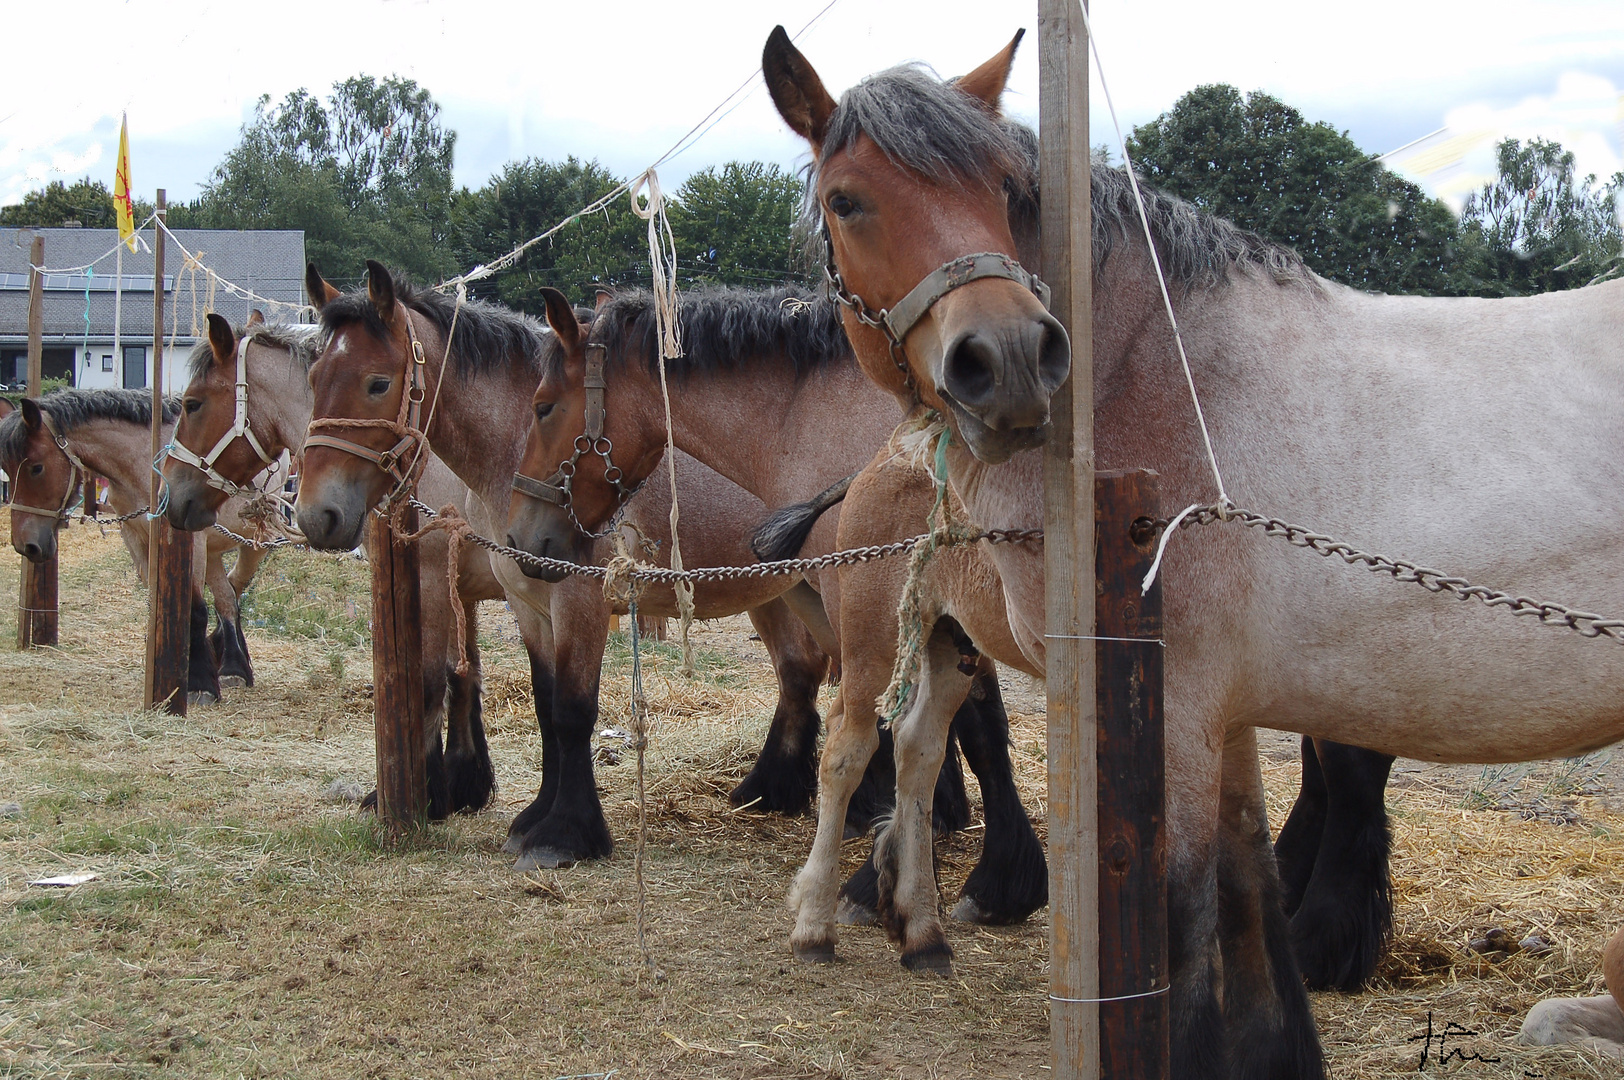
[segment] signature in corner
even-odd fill
[[[1479,1032],[1471,1030],[1451,1021],[1446,1021],[1441,1030],[1435,1028],[1434,1013],[1428,1011],[1425,1032],[1410,1036],[1407,1041],[1412,1042],[1422,1041],[1421,1055],[1417,1065],[1417,1072],[1424,1072],[1430,1060],[1441,1066],[1446,1065],[1454,1059],[1463,1062],[1474,1061],[1486,1064],[1497,1064],[1501,1062],[1500,1057],[1487,1057],[1479,1053],[1469,1051],[1459,1046],[1452,1047],[1447,1044],[1452,1037],[1458,1041],[1465,1038],[1479,1036]],[[1539,1080],[1544,1074],[1524,1071],[1522,1076]]]

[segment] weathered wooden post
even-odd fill
[[[421,626],[417,544],[400,540],[385,518],[374,516],[369,520],[367,547],[372,576],[372,626],[378,819],[393,836],[424,822],[428,805],[423,733]],[[403,530],[414,533],[418,527],[418,511],[408,506],[400,519]]]
[[[144,708],[164,707],[172,714],[184,716],[187,708],[187,679],[190,660],[193,534],[174,530],[162,515],[149,518],[148,568],[149,604],[147,633]],[[162,448],[165,362],[164,357],[165,258],[166,238],[162,226],[166,218],[166,192],[159,188],[156,197],[157,225],[154,230],[154,291],[151,446],[153,460]],[[160,507],[162,478],[154,469],[149,478],[149,507]]]
[[[1160,580],[1142,595],[1140,586],[1153,560],[1159,535],[1153,524],[1159,513],[1158,475],[1147,470],[1099,473],[1095,489],[1096,565],[1097,765],[1100,870],[1099,875],[1099,1007],[1101,1076],[1126,1080],[1161,1080],[1168,1076],[1170,1021],[1168,985],[1165,810],[1165,745],[1162,705],[1163,654]]]
[[[59,634],[58,557],[54,552],[49,558],[37,564],[24,558],[22,562],[19,601],[17,644],[19,650],[37,646],[56,646]],[[37,400],[42,392],[43,332],[43,293],[44,237],[35,234],[30,249],[29,307],[27,321],[27,395]]]
[[[1042,276],[1051,286],[1051,311],[1069,332],[1072,352],[1071,377],[1052,398],[1052,431],[1044,450],[1047,659],[1048,856],[1050,879],[1050,995],[1051,1063],[1055,1080],[1092,1080],[1099,1076],[1099,923],[1096,779],[1094,526],[1091,250],[1087,39],[1075,0],[1039,0],[1040,156]]]

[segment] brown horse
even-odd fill
[[[496,792],[496,784],[482,721],[481,677],[477,641],[477,602],[503,598],[484,551],[468,548],[460,559],[458,585],[466,622],[471,671],[464,677],[455,672],[459,659],[447,575],[447,538],[439,532],[426,537],[419,571],[422,612],[424,743],[431,819],[484,808]],[[236,330],[221,315],[209,314],[207,338],[190,356],[190,380],[182,398],[182,412],[172,442],[205,457],[232,428],[237,415],[237,382],[241,363],[244,420],[267,458],[300,448],[313,401],[306,372],[318,352],[319,328],[256,322]],[[230,487],[251,487],[268,467],[246,438],[236,437],[225,444],[213,463],[220,483],[210,484],[200,469],[170,454],[163,467],[168,497],[166,515],[175,528],[207,530],[227,503]],[[466,489],[440,461],[431,458],[424,471],[421,491],[438,505],[466,506]],[[373,805],[374,792],[363,803]]]
[[[949,418],[948,477],[966,515],[983,527],[1030,528],[1042,525],[1040,462],[1029,450],[1042,442],[1051,395],[1070,370],[1068,342],[1018,263],[1005,212],[1007,189],[1028,189],[1036,180],[997,110],[1018,38],[989,62],[953,84],[911,67],[865,79],[837,104],[780,27],[768,39],[763,72],[781,116],[808,141],[814,156],[813,191],[828,237],[830,264],[854,348],[867,374],[911,409],[928,406]],[[1223,704],[1180,697],[1196,643],[1178,633],[1190,603],[1202,603],[1175,560],[1168,563],[1167,806],[1173,1076],[1308,1077],[1324,1073],[1321,1051],[1281,909],[1252,728],[1200,723],[1191,708],[1221,713]],[[1040,673],[1045,670],[1045,603],[1042,552],[1023,544],[991,546],[981,557],[997,573],[937,582],[921,604],[929,640],[918,686],[897,732],[900,759],[905,737],[929,756],[970,682],[958,669],[961,631],[997,660]],[[933,949],[935,911],[927,905],[928,855],[916,822],[900,822],[895,917],[908,948]],[[832,948],[834,931],[824,886],[807,879],[794,940],[799,950],[818,956]],[[1102,464],[1142,448],[1143,438],[1117,442],[1106,417],[1127,431],[1156,428],[1159,414],[1127,411],[1100,389]],[[1096,290],[1095,341],[1129,342],[1155,315],[1148,303],[1122,312],[1101,304],[1114,281]],[[1208,626],[1213,641],[1245,639],[1244,624]],[[1096,252],[1101,238],[1124,220],[1095,213]],[[837,731],[825,749],[825,768],[847,752]],[[1163,468],[1165,453],[1126,459]],[[1207,539],[1227,551],[1238,538]],[[1184,476],[1182,462],[1163,472]]]
[[[390,420],[400,415],[415,344],[422,349],[423,425],[435,451],[470,486],[468,521],[484,535],[501,535],[544,353],[558,342],[534,320],[486,303],[470,302],[457,311],[450,298],[395,280],[381,264],[369,261],[367,290],[343,296],[312,271],[306,283],[330,337],[310,373],[317,418]],[[598,581],[577,576],[552,584],[500,558],[493,565],[517,618],[530,656],[538,719],[544,742],[543,782],[537,797],[511,824],[506,850],[518,853],[520,870],[607,856],[613,848],[593,778],[591,736],[598,716],[598,683],[610,612]],[[828,657],[778,597],[793,582],[755,579],[701,584],[695,595],[695,615],[703,619],[749,609],[780,675],[779,718],[792,714],[800,731],[816,724],[815,692],[828,667]],[[370,459],[328,445],[307,445],[298,503],[300,527],[313,544],[334,549],[352,546],[364,518],[397,482]],[[749,561],[748,536],[764,505],[689,458],[679,461],[684,557],[694,565],[737,565]],[[654,483],[627,503],[626,521],[669,553],[669,500],[662,485]],[[675,597],[669,588],[649,588],[638,602],[642,615],[677,616]],[[353,442],[383,453],[400,440],[394,431],[374,426],[353,429]],[[575,551],[606,558],[611,546],[602,541]],[[448,343],[454,316],[456,340]]]
[[[58,529],[83,479],[74,459],[109,482],[108,502],[116,515],[130,514],[149,505],[151,392],[62,388],[37,400],[24,398],[20,410],[0,421],[0,464],[11,476],[11,544],[17,552],[36,564],[56,554]],[[190,662],[187,681],[188,700],[197,704],[219,699],[222,686],[252,685],[254,675],[240,626],[238,598],[249,585],[264,554],[260,549],[242,547],[218,532],[196,538],[194,556]],[[118,524],[140,580],[146,582],[148,525],[143,513]],[[216,633],[209,635],[205,584],[212,595],[218,620]],[[246,528],[235,505],[227,516],[226,526],[240,532]],[[173,430],[175,402],[166,402],[165,428]],[[228,573],[222,555],[236,548],[236,565]]]
[[[717,290],[686,294],[679,309],[685,356],[668,362],[673,443],[772,505],[823,487],[867,463],[901,418],[893,405],[858,369],[834,304],[782,291]],[[613,443],[626,483],[637,486],[655,471],[665,452],[665,421],[657,363],[654,309],[651,294],[631,291],[604,304],[590,325],[579,322],[562,294],[545,289],[547,319],[560,341],[531,401],[537,418],[527,438],[520,472],[531,478],[551,475],[582,438],[585,416],[602,409],[602,435]],[[969,877],[954,916],[976,922],[1019,922],[1047,901],[1044,855],[1015,789],[1008,749],[1008,724],[991,664],[954,718],[948,744],[930,775],[942,792],[941,770],[955,761],[951,734],[956,733],[983,791],[987,829],[982,857]],[[515,494],[509,521],[509,542],[537,555],[569,543],[579,522],[594,530],[614,512],[617,492],[593,470],[578,470],[565,503]],[[860,606],[861,644],[834,629],[845,624],[836,574],[824,571],[814,622],[833,634],[844,672],[878,667],[888,674],[894,653],[896,597]],[[843,921],[870,922],[882,897],[872,866],[841,890]],[[781,556],[814,556],[835,550],[833,513],[806,536],[798,534]],[[928,490],[912,530],[918,533],[931,504]],[[941,829],[939,796],[931,801],[933,831]],[[850,803],[843,802],[835,822],[852,823]],[[892,759],[888,750],[879,757],[882,772]]]

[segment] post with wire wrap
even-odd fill
[[[192,635],[192,590],[194,535],[174,529],[161,511],[165,505],[162,475],[155,469],[150,474],[149,505],[160,509],[148,515],[148,575],[149,597],[145,665],[144,708],[162,708],[175,715],[186,715]],[[166,245],[160,231],[155,230],[154,243],[155,270],[154,293],[151,442],[153,460],[157,460],[162,444],[165,366],[164,357],[164,257]],[[166,201],[163,189],[157,190],[157,222],[164,220]]]
[[[377,816],[392,839],[427,820],[428,799],[423,730],[421,599],[419,589],[419,556],[417,544],[402,537],[418,530],[418,512],[410,504],[399,508],[394,529],[387,518],[371,515],[368,524],[367,551],[372,578],[372,621],[374,708],[377,782]]]
[[[47,559],[35,564],[24,557],[21,566],[17,639],[17,649],[57,645],[59,626],[58,597],[58,557],[54,551]],[[43,348],[43,294],[44,238],[36,234],[31,243],[28,317],[27,376],[28,396],[37,399],[41,392]]]

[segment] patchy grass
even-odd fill
[[[845,929],[839,965],[807,968],[789,960],[783,896],[811,841],[812,822],[730,812],[724,796],[753,760],[777,695],[762,651],[742,621],[696,626],[700,676],[682,678],[675,642],[649,644],[646,688],[657,717],[649,763],[648,936],[657,974],[644,969],[635,941],[633,758],[599,769],[600,790],[618,847],[609,861],[517,877],[498,850],[508,822],[539,784],[540,754],[524,653],[501,603],[482,605],[487,720],[502,789],[496,807],[386,845],[369,818],[315,798],[332,778],[370,782],[372,757],[363,563],[285,552],[272,555],[254,588],[249,636],[260,684],[182,719],[138,711],[144,598],[118,541],[77,527],[64,535],[62,649],[0,655],[0,800],[22,803],[21,817],[0,819],[0,1076],[551,1077],[618,1071],[619,1077],[1005,1077],[1041,1075],[1047,1058],[1045,918],[999,930],[948,925],[958,961],[953,979],[907,975],[878,930]],[[1543,996],[1597,993],[1601,944],[1623,917],[1617,815],[1605,804],[1599,766],[1558,764],[1520,773],[1514,788],[1471,769],[1406,775],[1392,788],[1398,937],[1371,993],[1313,999],[1335,1077],[1414,1076],[1427,1015],[1476,1031],[1461,1047],[1502,1061],[1427,1066],[1449,1075],[1572,1078],[1617,1074],[1579,1051],[1518,1049],[1511,1040],[1526,1008]],[[1040,699],[1011,679],[1013,758],[1039,829],[1043,830],[1044,727]],[[1554,952],[1490,962],[1463,949],[1490,924],[1545,934]],[[627,726],[627,641],[618,634],[606,658],[602,724]],[[941,843],[943,895],[953,899],[978,850],[979,830]],[[1264,762],[1272,815],[1280,822],[1297,785],[1290,753]],[[94,882],[66,891],[29,887],[30,878],[73,871],[97,872]],[[1572,802],[1572,825],[1519,812],[1541,800]],[[0,559],[0,590],[16,590],[16,564]],[[1492,805],[1466,803],[1474,788],[1493,793]],[[14,612],[3,608],[0,635],[14,632]]]

